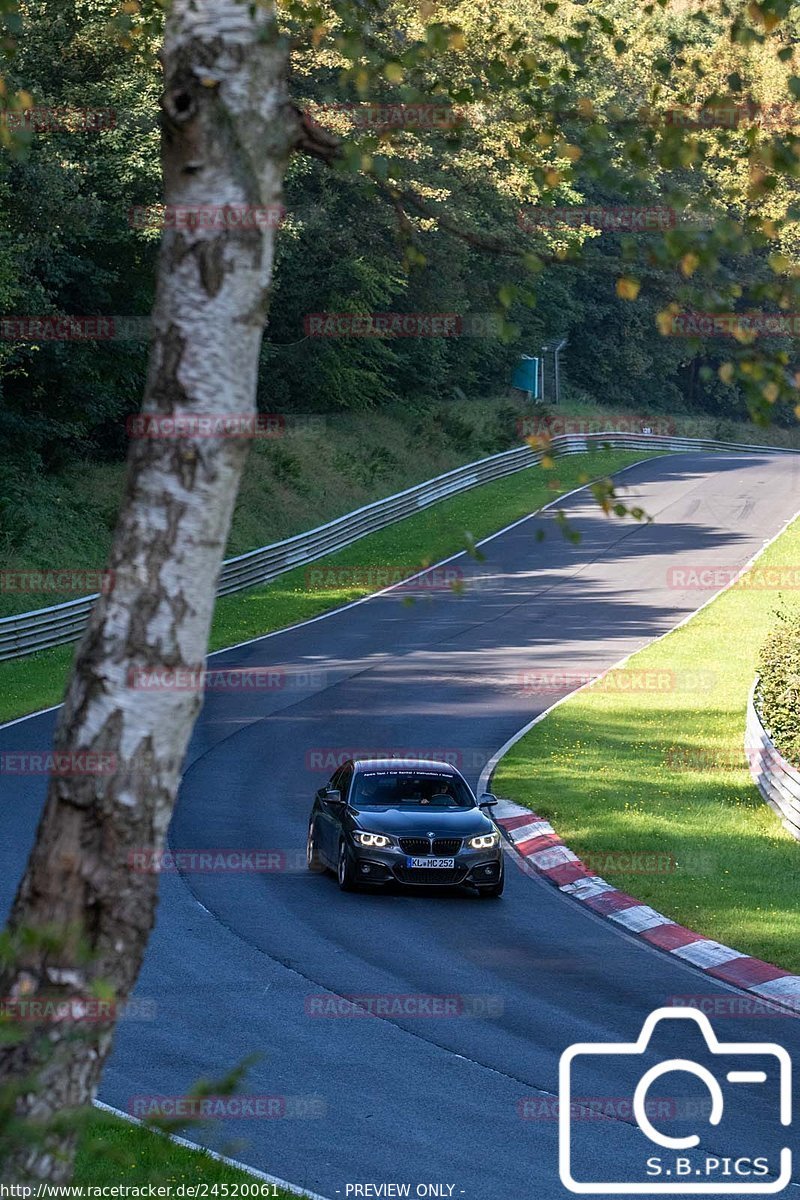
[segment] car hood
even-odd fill
[[[491,832],[494,828],[492,821],[478,808],[446,811],[425,809],[409,809],[389,808],[387,809],[355,811],[353,815],[358,828],[366,831],[398,835],[427,835],[432,831],[435,836],[465,836]]]

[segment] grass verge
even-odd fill
[[[755,674],[758,649],[774,623],[776,610],[800,600],[759,588],[753,571],[767,566],[794,566],[800,553],[800,520],[796,520],[758,559],[757,567],[685,625],[633,656],[619,674],[609,676],[556,708],[501,760],[492,789],[531,808],[551,822],[565,842],[601,876],[680,923],[742,951],[800,973],[800,909],[796,901],[800,849],[750,782],[743,746],[747,697]],[[662,681],[657,690],[622,692],[644,680],[647,670],[659,673]],[[623,868],[622,855],[658,856],[654,865],[641,861],[638,873]]]
[[[101,1111],[93,1114],[80,1138],[72,1183],[80,1187],[126,1185],[145,1188],[149,1185],[171,1187],[173,1194],[177,1185],[208,1185],[207,1196],[234,1195],[234,1191],[213,1190],[214,1184],[243,1185],[258,1189],[257,1196],[288,1200],[296,1194],[259,1180],[248,1174],[216,1159],[205,1152],[181,1146],[147,1128],[133,1124]]]
[[[641,452],[602,450],[557,460],[554,470],[545,471],[534,467],[451,498],[378,533],[367,536],[351,546],[314,564],[366,570],[388,570],[399,577],[461,550],[591,478],[608,475],[633,462],[649,457]],[[375,585],[353,583],[322,587],[313,582],[306,567],[298,567],[265,586],[219,599],[216,606],[210,642],[211,650],[220,649],[306,619],[370,593]],[[0,663],[0,721],[5,721],[60,702],[75,646],[60,646],[23,658]]]

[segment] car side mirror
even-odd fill
[[[326,787],[321,794],[324,801],[331,804],[336,805],[343,803],[341,792],[337,789],[328,788]]]
[[[498,800],[497,797],[490,793],[483,793],[480,798],[479,803],[479,807],[483,808],[488,807],[492,807],[498,804]]]

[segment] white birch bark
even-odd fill
[[[216,583],[248,444],[246,439],[186,436],[170,440],[133,440],[128,478],[110,561],[114,588],[97,603],[76,657],[55,741],[59,751],[95,751],[118,757],[114,773],[51,779],[38,837],[12,909],[9,928],[17,949],[10,964],[0,967],[0,996],[86,996],[99,979],[108,983],[121,1003],[135,983],[155,915],[158,876],[130,870],[128,853],[140,847],[161,848],[173,808],[182,760],[201,701],[199,692],[137,690],[128,684],[135,667],[197,667],[205,658]],[[162,154],[165,204],[171,206],[245,205],[260,209],[280,205],[284,168],[297,134],[297,117],[287,102],[285,55],[269,10],[233,0],[173,0],[165,34]],[[162,238],[144,413],[253,415],[259,351],[270,285],[275,228],[167,228]],[[102,1025],[71,1020],[21,1024],[13,1045],[0,1045],[0,1088],[14,1089],[16,1116],[32,1128],[93,1099],[113,1035],[113,1019]],[[8,1127],[0,1180],[17,1183],[27,1178],[61,1181],[71,1176],[74,1134],[51,1133],[20,1148]],[[48,930],[57,944],[49,949],[22,932]]]

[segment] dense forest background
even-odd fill
[[[506,387],[520,352],[535,353],[548,338],[569,337],[566,371],[571,387],[608,405],[743,417],[753,405],[746,374],[725,364],[749,349],[733,340],[667,336],[669,313],[682,309],[769,308],[771,265],[795,261],[798,247],[791,137],[783,172],[770,173],[761,148],[792,130],[792,46],[800,32],[800,14],[790,12],[778,58],[751,38],[732,42],[729,22],[707,5],[616,0],[587,7],[603,15],[588,23],[586,4],[512,0],[398,1],[377,7],[366,27],[376,63],[393,67],[355,70],[331,32],[345,28],[340,10],[321,7],[314,31],[294,39],[291,80],[296,104],[342,138],[346,151],[334,165],[296,154],[290,167],[271,313],[261,355],[258,407],[270,412],[376,414],[382,407],[464,401]],[[5,97],[22,88],[16,107],[110,111],[109,128],[53,130],[22,122],[12,140],[4,114],[0,194],[0,314],[104,314],[145,318],[151,309],[159,229],[133,227],[130,209],[158,204],[160,193],[158,106],[161,9],[135,0],[23,0]],[[146,341],[139,335],[89,342],[0,339],[0,436],[4,449],[0,491],[6,515],[21,490],[79,460],[119,463],[126,454],[125,419],[139,408],[146,364]],[[327,311],[495,314],[484,335],[449,338],[313,338],[305,335],[305,315]],[[581,228],[522,229],[521,208],[585,205],[671,206],[676,223],[666,236]],[[344,104],[413,103],[421,98],[453,107],[453,127],[370,132]],[[425,61],[407,54],[433,16],[465,31]],[[796,421],[791,396],[760,370],[756,374],[778,424]],[[688,130],[673,116],[723,104],[737,111],[733,128],[715,120]],[[397,202],[385,181],[406,187],[448,220]],[[793,349],[778,341],[778,372],[793,386]],[[293,35],[293,9],[283,8],[286,35]],[[369,66],[370,45],[358,51]]]

